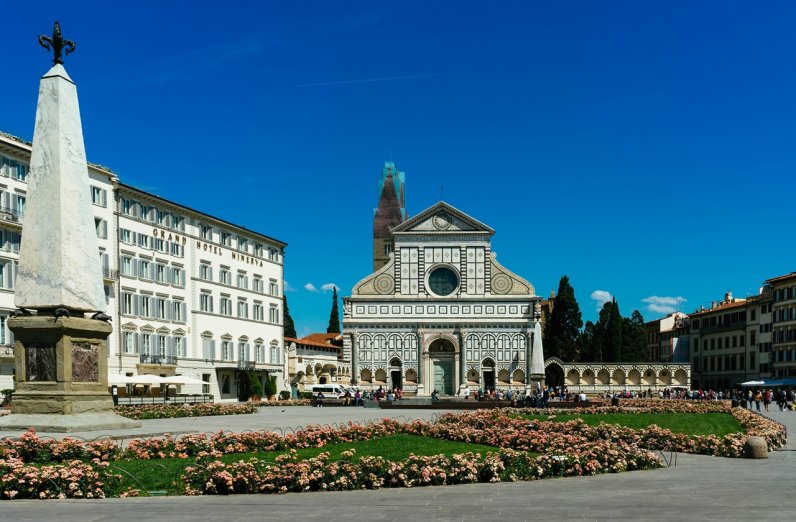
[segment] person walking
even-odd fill
[[[758,389],[754,395],[754,399],[757,411],[760,412],[760,405],[762,398],[762,394]]]
[[[772,398],[772,393],[771,389],[767,389],[764,393],[763,398],[764,408],[767,413],[769,410],[769,406],[771,402]]]

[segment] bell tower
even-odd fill
[[[388,263],[394,244],[390,230],[408,218],[405,207],[405,173],[398,170],[393,162],[385,162],[379,186],[378,208],[374,209],[373,232],[373,270],[377,271]]]

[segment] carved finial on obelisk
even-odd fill
[[[59,22],[56,20],[54,24],[53,32],[53,36],[40,35],[38,38],[39,44],[43,47],[54,52],[53,64],[55,65],[64,63],[62,57],[62,49],[67,55],[75,50],[75,41],[62,39],[62,36]]]

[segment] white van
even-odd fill
[[[347,391],[341,384],[318,384],[310,386],[313,397],[317,397],[318,393],[321,393],[324,399],[342,399]]]

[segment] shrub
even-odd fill
[[[291,395],[290,391],[286,390],[282,390],[279,395],[281,400],[286,400],[290,399]]]
[[[270,398],[276,395],[277,390],[276,377],[269,377],[266,381],[264,390],[266,397]]]

